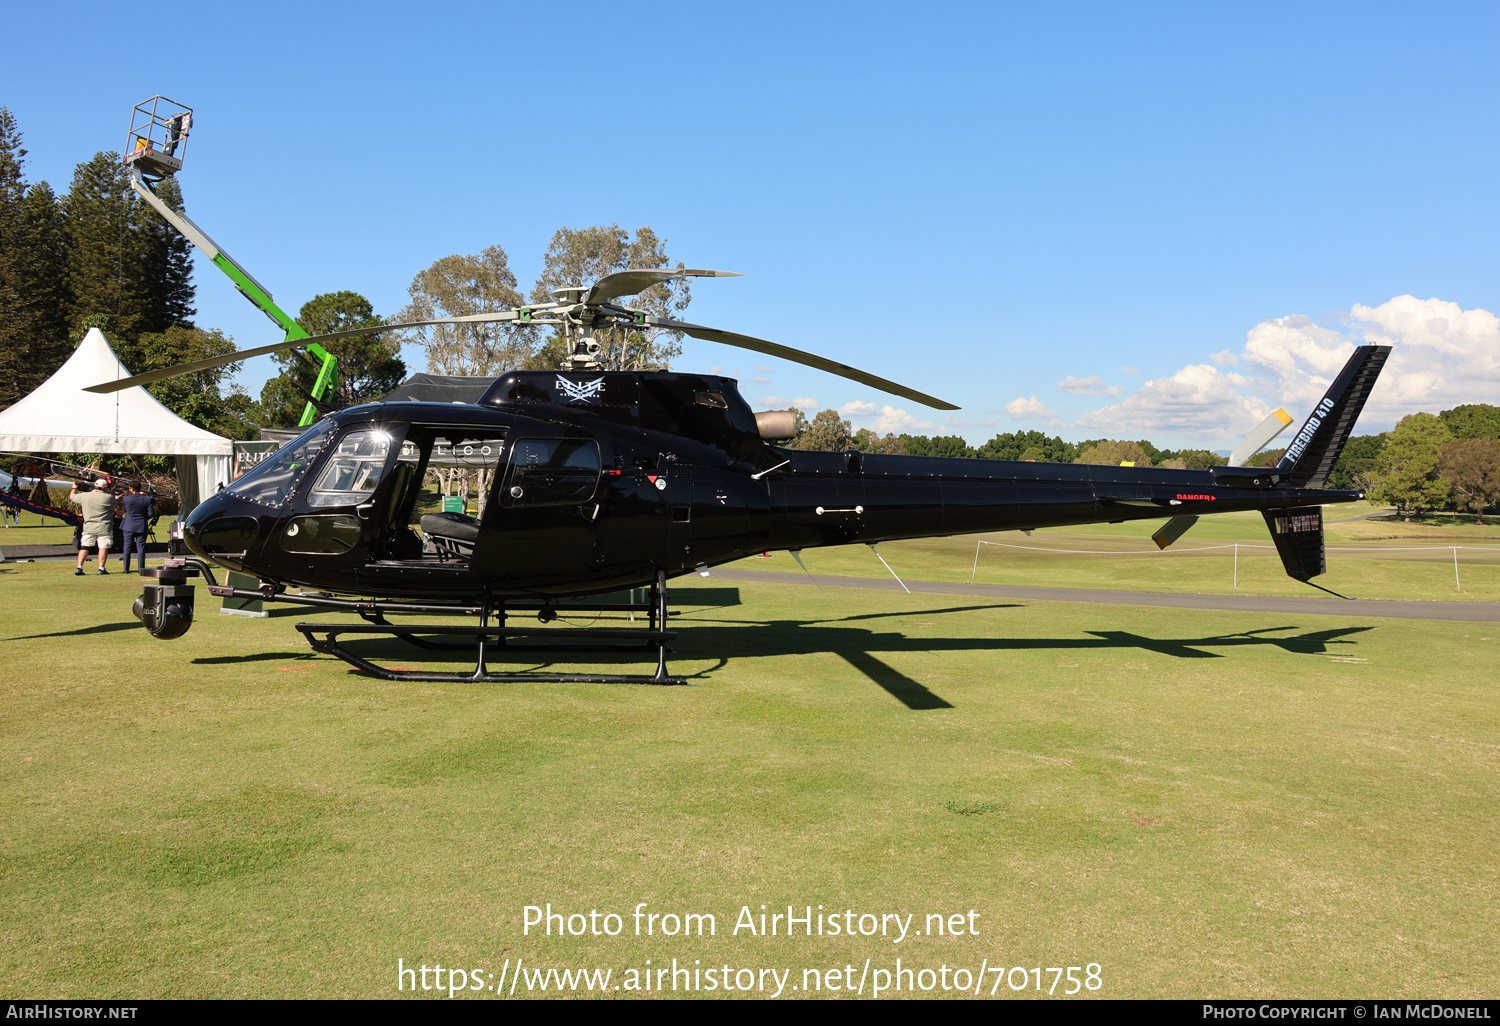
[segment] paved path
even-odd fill
[[[1500,603],[1372,600],[1347,601],[1338,599],[1132,592],[1085,589],[1007,586],[904,580],[911,592],[1017,599],[1153,606],[1157,607],[1391,618],[1486,622],[1500,622]],[[814,578],[804,574],[720,568],[712,570],[712,577],[728,581],[851,588],[900,592],[901,587],[895,580],[823,575]]]

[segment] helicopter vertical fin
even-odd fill
[[[1287,575],[1305,583],[1326,571],[1322,513],[1322,506],[1307,506],[1263,510],[1262,512]]]
[[[1275,469],[1287,487],[1303,489],[1321,489],[1326,487],[1329,476],[1341,453],[1392,349],[1388,346],[1358,346],[1292,441]]]

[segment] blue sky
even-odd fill
[[[266,3],[252,8],[193,5],[19,5],[6,14],[14,38],[0,81],[30,150],[29,176],[65,189],[74,163],[122,144],[131,104],[159,92],[195,106],[197,121],[182,182],[190,214],[293,311],[316,292],[355,289],[387,315],[403,305],[411,277],[436,258],[500,243],[528,286],[554,229],[612,222],[655,227],[675,260],[744,272],[745,278],[697,283],[690,319],[820,352],[959,403],[957,419],[806,369],[689,339],[678,368],[735,372],[751,404],[807,398],[881,429],[925,425],[981,441],[998,431],[1037,427],[1073,438],[1112,435],[1224,448],[1275,404],[1303,415],[1353,340],[1394,340],[1399,353],[1360,430],[1384,429],[1403,412],[1500,399],[1497,159],[1500,80],[1492,68],[1500,9],[1492,5],[797,4],[327,5]],[[199,267],[197,320],[251,346],[276,340],[276,331],[211,268]],[[253,393],[272,368],[262,359],[240,374]]]

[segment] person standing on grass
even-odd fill
[[[107,478],[99,477],[88,491],[80,491],[76,482],[69,491],[68,499],[78,505],[84,517],[80,535],[78,557],[75,575],[84,576],[83,567],[90,549],[97,546],[98,554],[97,576],[108,574],[105,564],[113,533],[115,500]]]
[[[138,570],[145,569],[145,542],[149,520],[156,515],[153,496],[143,493],[144,489],[139,479],[128,482],[128,493],[121,499],[125,514],[122,527],[124,541],[122,553],[123,561],[123,572],[129,573],[132,550],[137,554]]]

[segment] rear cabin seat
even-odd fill
[[[424,514],[419,521],[422,530],[432,541],[441,559],[467,559],[471,556],[479,532],[477,520],[457,513],[449,512]]]

